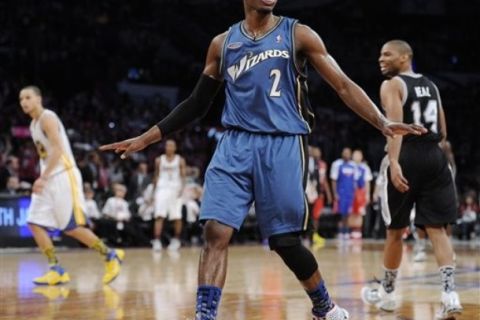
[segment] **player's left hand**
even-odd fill
[[[138,136],[133,138],[110,144],[100,146],[100,151],[114,150],[116,154],[121,153],[121,159],[125,159],[133,153],[144,149],[148,145],[143,140],[141,136]]]
[[[152,143],[160,141],[162,137],[162,134],[158,126],[155,125],[144,133],[138,136],[118,142],[100,146],[100,151],[114,150],[117,154],[121,153],[121,159],[125,159],[131,155],[132,153],[140,151],[144,149]]]
[[[417,135],[421,135],[427,132],[427,129],[422,126],[414,124],[408,124],[397,122],[393,122],[389,121],[384,123],[384,125],[382,129],[382,133],[386,136],[392,137],[395,135],[405,135],[410,134]]]
[[[32,187],[32,192],[36,194],[40,194],[42,191],[45,185],[45,179],[44,179],[40,177],[36,179]]]

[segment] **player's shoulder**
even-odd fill
[[[59,120],[59,118],[57,114],[52,110],[48,109],[44,109],[44,110],[41,115],[39,121],[42,126],[49,125],[51,125],[58,122]]]
[[[386,79],[385,78],[382,82],[382,86],[389,86],[398,84],[404,81],[399,75],[397,75],[390,78]]]
[[[337,167],[339,166],[344,162],[343,159],[339,158],[341,159],[337,159],[332,163],[332,167]]]
[[[297,39],[304,40],[308,39],[312,37],[319,37],[319,35],[312,28],[305,24],[299,22],[295,22],[294,28],[295,38]]]
[[[230,31],[231,27],[229,29],[219,34],[218,34],[212,38],[211,44],[217,46],[217,45],[221,47],[223,44]]]
[[[215,57],[219,58],[221,55],[223,48],[229,32],[229,30],[225,31],[225,32],[218,34],[212,38],[211,43],[210,41],[209,52],[213,53]]]
[[[58,118],[58,116],[53,110],[49,109],[44,109],[44,111],[43,111],[41,116],[42,120],[44,118]]]
[[[393,77],[388,79],[385,79],[382,83],[380,87],[380,91],[382,92],[395,91],[403,91],[403,89],[406,84],[404,80],[400,77],[397,75]]]

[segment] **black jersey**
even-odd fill
[[[397,76],[405,83],[407,96],[404,97],[403,114],[403,123],[413,123],[424,126],[429,132],[421,136],[413,135],[408,135],[403,138],[404,143],[413,142],[439,142],[442,138],[439,117],[440,113],[441,99],[436,85],[426,77],[420,74],[415,74],[409,75],[401,74]]]

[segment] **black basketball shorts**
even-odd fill
[[[457,216],[456,199],[456,193],[452,174],[446,156],[436,142],[412,142],[403,144],[399,158],[399,163],[402,168],[403,175],[408,180],[410,189],[405,193],[399,192],[391,182],[389,169],[385,174],[388,178],[384,189],[386,194],[382,214],[387,223],[390,219],[388,227],[392,229],[400,229],[410,225],[410,217],[412,209],[415,205],[415,213],[414,224],[420,226],[444,226],[455,221]]]

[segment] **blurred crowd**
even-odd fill
[[[142,132],[167,114],[173,106],[160,94],[136,100],[118,88],[120,82],[142,85],[177,87],[179,100],[188,95],[201,71],[210,39],[244,16],[239,1],[175,1],[167,0],[134,2],[123,0],[63,2],[57,1],[0,1],[0,58],[3,62],[0,67],[0,189],[7,194],[28,193],[30,185],[38,174],[37,156],[28,132],[28,119],[18,106],[18,91],[23,85],[36,84],[44,91],[44,104],[58,113],[68,131],[76,159],[86,185],[85,193],[102,209],[92,215],[92,225],[101,233],[115,219],[115,231],[124,225],[115,241],[136,233],[125,221],[138,221],[138,228],[149,228],[147,221],[149,202],[147,181],[153,172],[154,160],[163,150],[163,143],[151,147],[128,161],[122,161],[113,154],[98,153],[97,146]],[[480,100],[480,72],[477,60],[478,53],[469,44],[480,36],[476,18],[471,12],[479,12],[474,4],[463,6],[463,11],[452,1],[444,0],[441,10],[412,14],[393,3],[374,6],[348,1],[321,1],[304,11],[289,0],[279,4],[279,14],[294,16],[318,31],[332,54],[349,75],[364,88],[374,100],[378,102],[378,89],[382,80],[377,65],[378,52],[383,42],[393,36],[408,40],[414,49],[416,69],[434,79],[440,90],[448,123],[449,135],[456,165],[461,237],[469,238],[475,233],[480,189],[480,146],[477,122],[480,114],[475,102]],[[316,118],[316,126],[310,138],[311,146],[322,150],[321,156],[329,168],[345,146],[361,150],[375,181],[383,154],[385,139],[370,126],[351,113],[315,73],[310,71],[310,95]],[[188,166],[190,179],[198,186],[202,185],[203,174],[221,131],[219,123],[222,101],[221,93],[206,118],[173,135]],[[374,182],[366,196],[366,208],[362,221],[344,221],[344,227],[351,227],[365,236],[376,236],[375,221],[369,214],[375,211]],[[335,191],[331,189],[330,203],[325,193],[325,204],[317,215],[326,219],[334,211]],[[112,197],[126,200],[124,213],[111,213],[109,201]],[[194,201],[200,202],[201,189],[196,189],[194,197]],[[248,229],[255,230],[254,219],[247,222]],[[330,178],[330,168],[322,175]],[[185,203],[185,218],[189,208]]]

